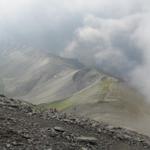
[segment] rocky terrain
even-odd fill
[[[59,113],[54,109],[50,109],[44,112],[40,112],[34,105],[24,102],[17,100],[11,99],[1,95],[0,98],[0,149],[3,150],[150,150],[150,138],[146,136],[141,135],[129,130],[118,127],[114,127],[110,125],[100,122],[92,121],[88,119],[75,117],[76,116],[67,115],[64,113]]]

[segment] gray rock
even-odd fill
[[[94,137],[89,137],[81,136],[76,138],[77,142],[83,142],[92,144],[96,144],[98,141],[98,139]]]
[[[89,150],[87,148],[83,147],[82,146],[81,150]]]
[[[141,135],[129,130],[118,127],[114,127],[110,125],[104,123],[100,123],[86,119],[83,117],[78,118],[78,117],[70,115],[62,114],[60,112],[48,111],[41,112],[39,111],[32,115],[32,108],[35,112],[34,105],[26,103],[18,100],[0,97],[0,150],[29,150],[33,149],[40,150],[101,150],[120,150],[124,149],[137,150],[150,150],[150,138],[146,136]],[[67,124],[67,129],[65,128]]]
[[[56,126],[55,128],[54,126],[54,130],[58,132],[66,132],[64,131],[66,130],[61,127]]]

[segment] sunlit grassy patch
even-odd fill
[[[68,100],[65,100],[61,101],[55,102],[48,104],[48,107],[52,108],[56,108],[57,110],[61,110],[60,111],[65,109],[71,106],[72,104],[72,102]]]
[[[73,105],[71,101],[69,100],[62,100],[60,101],[53,102],[49,103],[41,104],[37,107],[40,109],[44,110],[52,108],[55,108],[60,111],[64,110],[72,106]]]
[[[114,91],[114,89],[117,85],[117,80],[112,79],[114,78],[109,77],[105,77],[104,80],[103,78],[99,84],[99,97],[100,101],[105,101],[106,96]]]
[[[100,84],[100,91],[101,93],[105,93],[109,91],[110,91],[111,87],[112,86],[114,82],[112,78],[106,78],[102,80]]]

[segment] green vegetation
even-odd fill
[[[109,93],[113,91],[113,89],[116,85],[116,82],[113,78],[109,77],[104,77],[106,78],[102,79],[99,85],[99,95],[100,101],[104,101],[106,97]]]
[[[73,105],[71,101],[69,100],[60,100],[62,101],[57,101],[55,102],[42,104],[38,105],[38,107],[37,108],[41,110],[46,110],[51,108],[55,108],[60,111],[64,110],[72,106]]]
[[[65,109],[71,106],[72,104],[72,102],[68,100],[63,100],[65,101],[60,101],[51,103],[47,106],[50,108],[56,108],[57,110],[61,110],[60,111]]]
[[[69,98],[64,100],[48,103],[38,105],[39,108],[43,110],[45,110],[51,108],[55,108],[60,111],[63,111],[68,109],[69,108],[73,108],[76,104],[76,106],[81,105],[88,105],[95,104],[103,102],[107,102],[115,99],[115,96],[118,97],[118,83],[116,79],[109,77],[105,76],[101,81],[99,81],[91,86],[90,86],[87,88],[76,93]],[[117,94],[113,96],[112,94]]]
[[[111,90],[111,88],[114,82],[112,78],[107,78],[107,77],[101,81],[100,84],[100,92],[102,93],[106,93]]]

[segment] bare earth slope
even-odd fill
[[[10,99],[1,95],[0,98],[0,150],[32,150],[30,149],[38,150],[78,150],[124,150],[150,150],[150,138],[122,128],[116,128],[112,126],[106,124],[88,120],[89,119],[78,118],[72,117],[65,114],[61,114],[53,110],[50,110],[46,112],[41,113],[39,112],[35,112],[35,106],[27,103],[22,102],[18,100]]]

